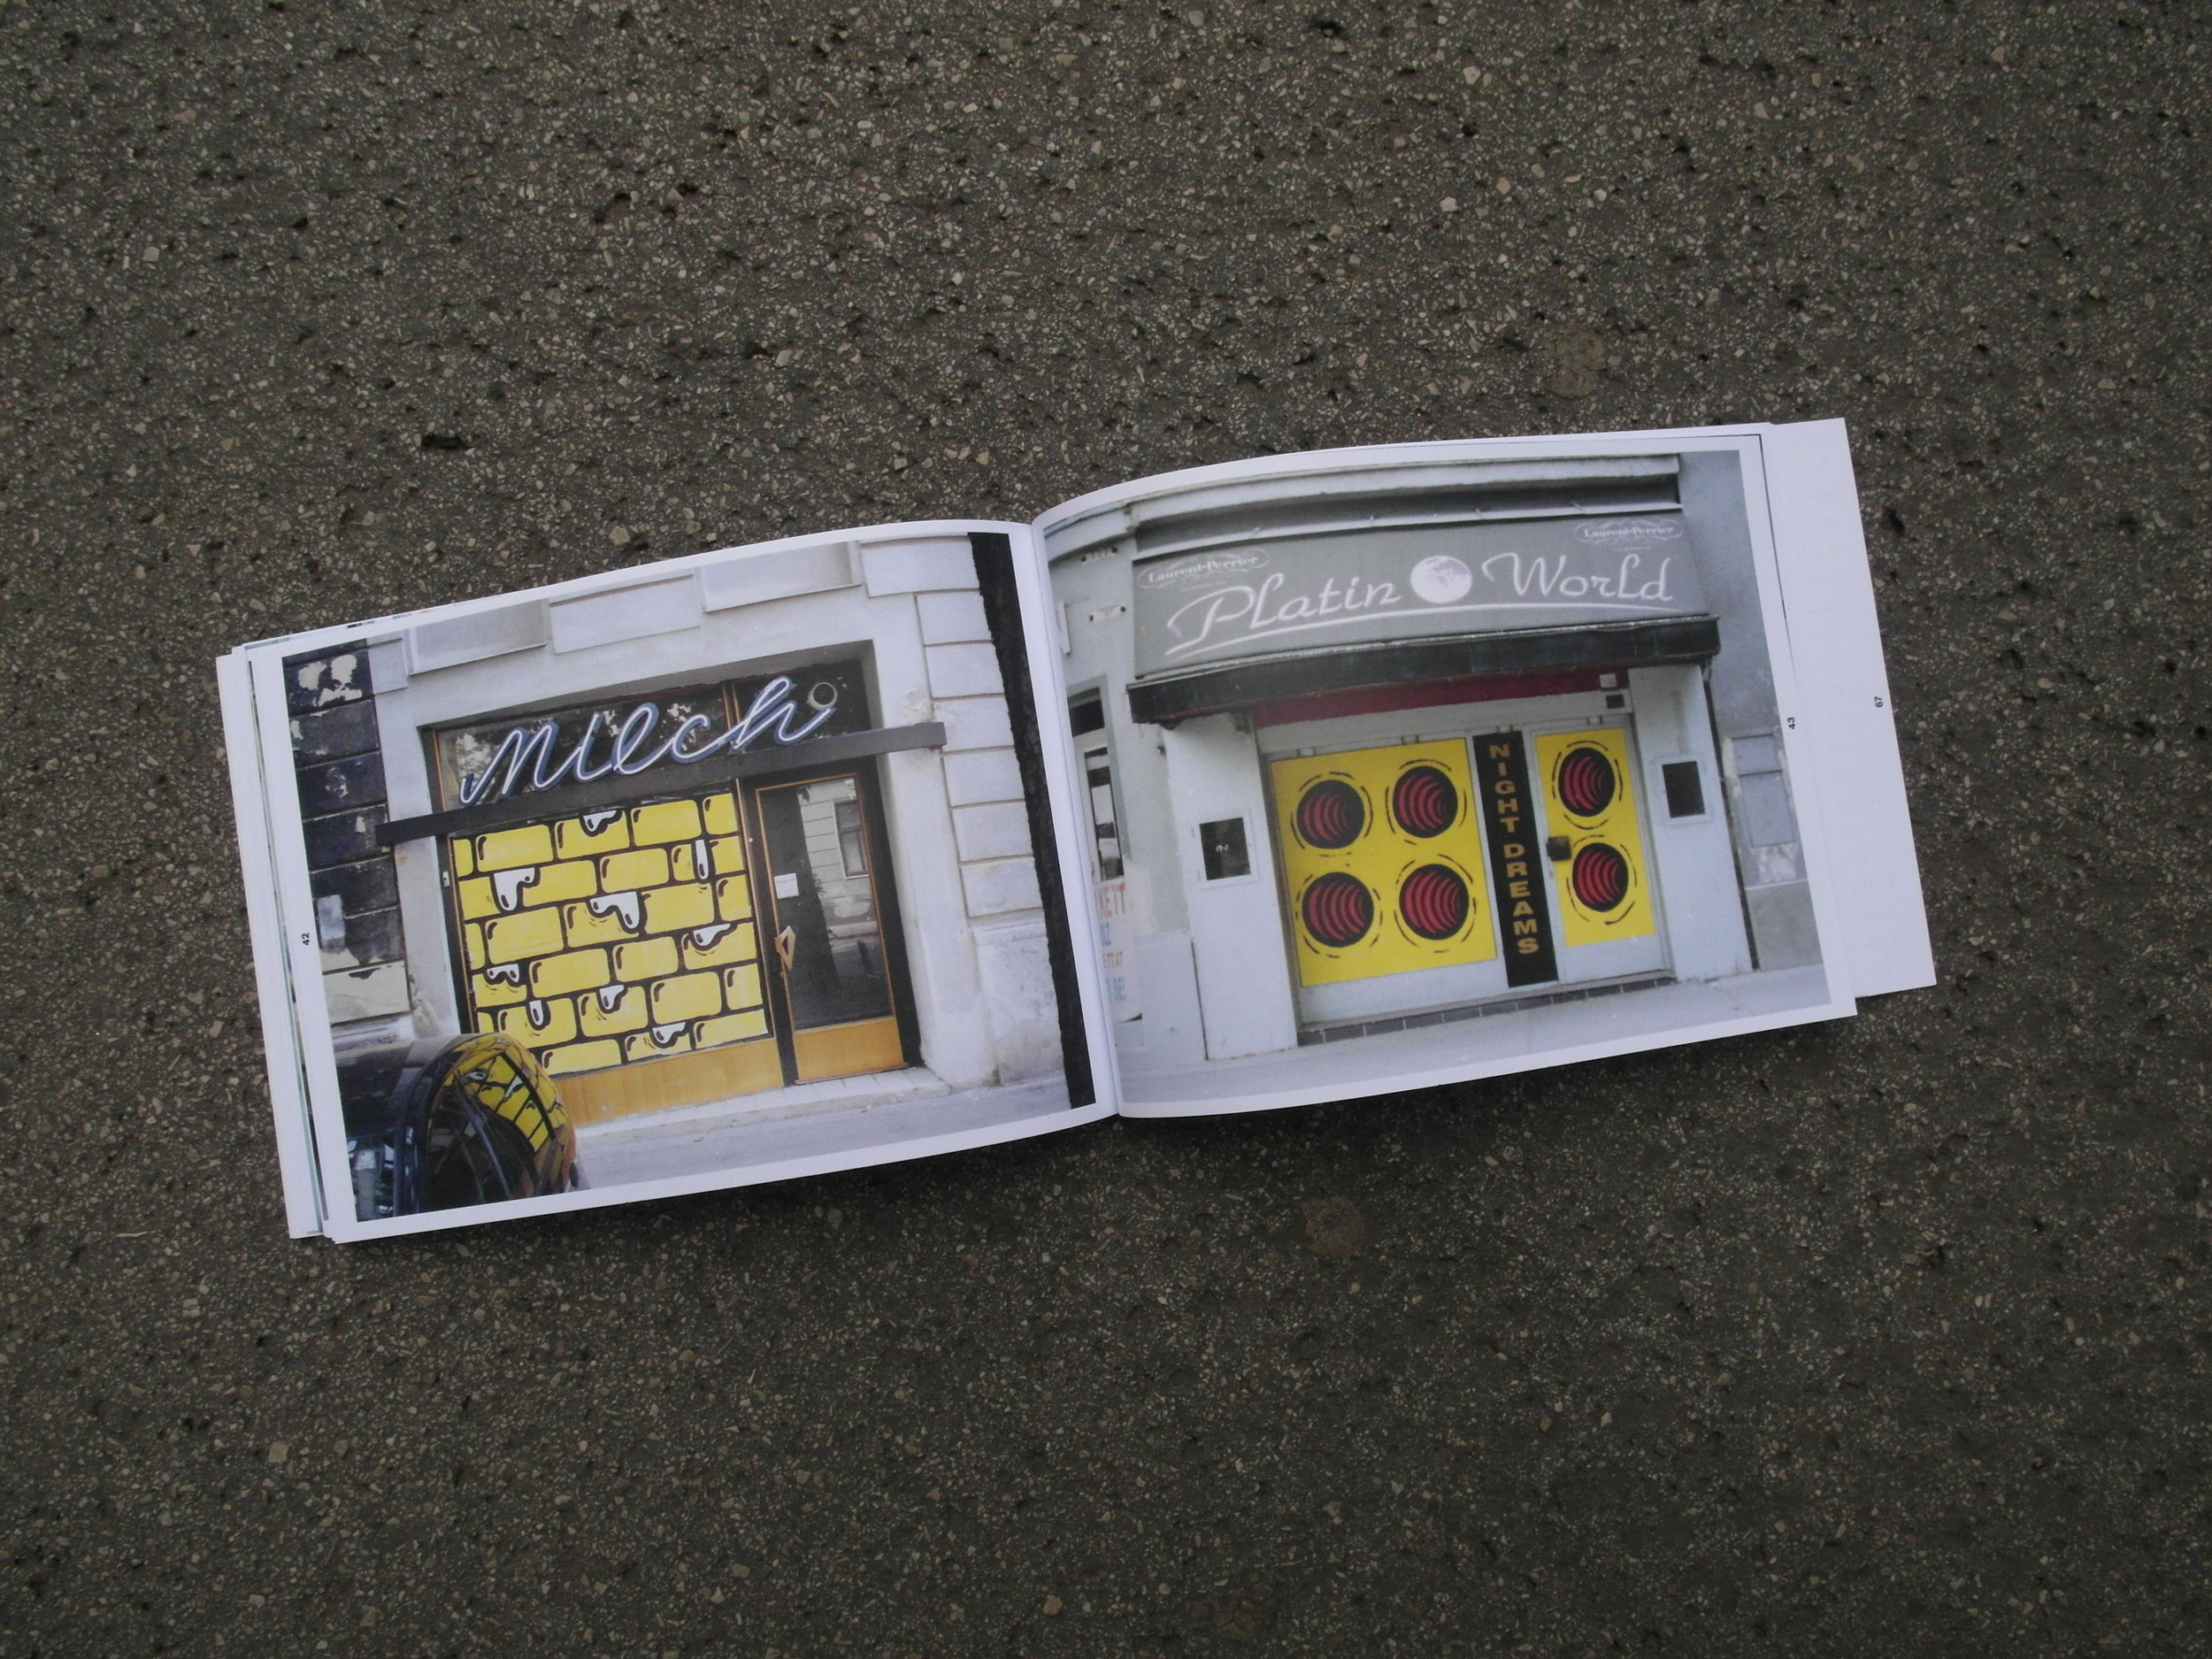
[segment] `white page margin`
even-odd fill
[[[303,1080],[323,1210],[323,1234],[342,1240],[354,1210],[331,1026],[316,930],[303,820],[296,787],[267,790],[264,795],[271,844],[274,932],[270,941],[288,965],[299,1068]],[[283,666],[288,648],[280,643],[244,652],[251,676],[256,710],[265,716],[257,728],[263,777],[295,778]]]
[[[311,1237],[324,1232],[324,1217],[311,1141],[311,1125],[304,1088],[298,1039],[281,938],[265,802],[265,782],[250,667],[244,657],[234,652],[216,663],[226,746],[239,841],[241,868],[280,1177],[290,1237]]]
[[[1766,435],[1775,548],[1801,699],[1811,726],[1829,870],[1839,888],[1853,895],[1835,920],[1855,995],[1871,995],[1933,985],[1936,975],[1875,602],[1845,423],[1837,419],[1771,427]]]

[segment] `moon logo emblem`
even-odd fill
[[[1411,569],[1409,582],[1417,596],[1432,604],[1450,604],[1467,595],[1472,586],[1472,575],[1467,565],[1459,558],[1445,554],[1423,558]]]

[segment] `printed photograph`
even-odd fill
[[[282,661],[289,740],[354,1218],[364,1222],[580,1190],[632,1187],[987,1129],[1090,1103],[1087,1066],[1063,1064],[1064,1024],[1083,1042],[1006,537],[888,534],[657,566],[632,584],[528,595],[407,619]]]
[[[1330,467],[1172,476],[1071,503],[1041,525],[1065,634],[1068,728],[1085,787],[1093,895],[1125,1108],[1320,1097],[1453,1068],[1508,1069],[1588,1047],[1831,1003],[1776,689],[1741,454],[1722,442],[1663,452],[1505,461],[1419,445]]]

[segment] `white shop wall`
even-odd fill
[[[1723,648],[1709,667],[1709,687],[1733,826],[1736,852],[1759,968],[1771,970],[1816,964],[1820,952],[1790,787],[1785,769],[1745,509],[1740,462],[1732,452],[1685,453],[1679,480],[1684,512],[1695,535],[1710,603],[1719,621]]]
[[[1751,971],[1752,962],[1731,844],[1702,670],[1694,664],[1631,670],[1626,679],[1641,772],[1639,783],[1648,827],[1658,907],[1665,923],[1672,973],[1679,980],[1711,979]],[[1686,760],[1697,764],[1706,812],[1678,819],[1671,814],[1663,772],[1666,764]]]
[[[1295,1010],[1261,763],[1253,734],[1239,718],[1225,714],[1191,718],[1164,733],[1171,812],[1179,829],[1172,844],[1188,914],[1207,1059],[1225,1059],[1293,1048],[1298,1042]],[[1241,819],[1250,869],[1242,875],[1208,880],[1198,833],[1202,825]]]
[[[1134,725],[1129,718],[1126,674],[1134,649],[1130,609],[1133,549],[1125,540],[1064,562],[1053,569],[1053,597],[1062,609],[1066,643],[1064,676],[1069,685],[1098,687],[1111,755],[1125,863],[1131,887],[1142,894],[1145,915],[1136,919],[1129,953],[1143,1018],[1115,1027],[1118,1045],[1140,1045],[1148,1065],[1194,1064],[1206,1056],[1208,1048],[1183,868],[1175,854],[1179,831],[1171,794],[1166,753],[1170,734],[1161,727]]]

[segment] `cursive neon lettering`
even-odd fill
[[[462,805],[550,789],[570,780],[586,784],[611,773],[634,777],[662,764],[695,764],[719,752],[741,753],[765,736],[782,747],[800,742],[821,728],[835,714],[835,703],[807,712],[795,699],[793,680],[781,674],[765,683],[739,721],[716,735],[696,741],[714,723],[703,714],[688,715],[658,744],[652,742],[662,720],[662,709],[649,700],[633,708],[618,725],[603,710],[591,715],[573,748],[556,759],[560,730],[557,720],[514,727],[503,734],[483,769],[461,780],[459,797]],[[603,720],[613,735],[607,757],[594,766],[591,747]]]
[[[503,762],[506,767],[505,782],[498,793],[503,796],[511,793],[527,771],[541,769],[558,728],[549,721],[535,728],[515,727],[505,733],[484,770],[462,781],[460,796],[463,805],[472,804],[484,795],[487,787]]]
[[[693,714],[680,723],[665,745],[667,757],[680,764],[690,764],[705,757],[712,749],[718,738],[695,754],[686,754],[683,745],[695,731],[710,728],[712,723],[706,716]]]
[[[635,775],[651,763],[649,759],[634,762],[634,757],[658,725],[660,713],[657,704],[649,702],[634,709],[617,732],[613,745],[612,758],[615,770],[625,776]]]

